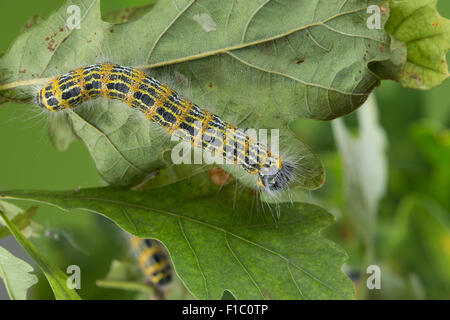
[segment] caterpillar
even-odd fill
[[[133,236],[132,236],[130,240],[132,248],[138,260],[140,268],[152,285],[153,285],[159,288],[168,284],[172,281],[173,273],[171,262],[169,257],[161,243],[152,239],[143,239]]]
[[[244,131],[223,120],[217,115],[208,110],[203,109],[177,93],[167,85],[160,82],[141,70],[110,63],[99,63],[72,70],[49,81],[37,94],[37,101],[38,105],[51,111],[56,112],[67,109],[71,109],[85,101],[99,97],[120,100],[130,107],[143,113],[147,119],[165,129],[168,133],[191,143],[194,147],[198,147],[218,155],[233,164],[238,165],[248,173],[257,176],[258,187],[271,193],[285,189],[294,178],[294,167],[293,163],[270,151],[266,145],[258,142]]]

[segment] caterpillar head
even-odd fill
[[[277,168],[269,168],[268,170],[264,170],[259,173],[258,182],[260,186],[266,190],[271,193],[281,191],[287,187],[291,183],[294,178],[294,166],[292,162],[285,160],[280,160],[276,162],[277,164]]]
[[[43,88],[39,90],[36,97],[38,105],[50,111],[56,112],[65,109],[70,109],[83,101],[83,97],[82,90],[78,84],[73,80],[74,72],[72,72],[62,75],[53,80],[50,80]]]
[[[43,88],[38,91],[36,99],[39,106],[46,109],[50,111],[54,111],[55,112],[60,110],[63,108],[62,103],[62,99],[56,94],[54,86],[54,81],[49,81]]]

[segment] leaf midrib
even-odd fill
[[[288,30],[287,32],[283,33],[267,38],[257,40],[245,43],[240,43],[236,45],[222,48],[180,58],[158,62],[157,63],[141,65],[135,67],[142,69],[149,69],[161,67],[184,62],[200,59],[219,54],[225,54],[228,52],[249,47],[283,38],[293,33],[317,26],[323,25],[328,22],[340,17],[366,10],[368,6],[348,11],[338,13],[321,21]],[[0,90],[12,89],[18,87],[36,85],[50,80],[53,78],[34,78],[32,79],[16,81],[0,85]],[[157,41],[163,37],[164,33],[157,38]],[[153,46],[155,49],[158,43],[156,41]],[[164,31],[167,32],[169,28]]]
[[[181,218],[176,219],[178,220],[181,232],[188,246],[192,252],[195,258],[197,265],[198,268],[202,276],[206,294],[206,299],[209,299],[209,292],[207,284],[207,279],[204,271],[200,264],[197,254],[191,244],[184,230],[182,223]]]
[[[227,47],[222,48],[214,50],[208,51],[193,55],[175,59],[163,61],[151,64],[141,65],[136,68],[150,69],[169,65],[204,58],[209,56],[227,53],[228,51],[232,51],[254,46],[260,44],[280,39],[288,36],[296,32],[312,28],[312,27],[324,25],[328,22],[340,17],[351,14],[366,10],[368,6],[340,13],[329,17],[321,21],[316,22],[312,23],[299,27],[293,28],[283,33],[270,37],[252,41],[245,43],[241,43]],[[163,34],[156,40],[158,41],[162,38]],[[158,46],[156,42],[153,46],[154,47]],[[169,28],[165,30],[166,33],[169,29]]]

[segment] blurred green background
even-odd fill
[[[359,296],[377,299],[450,299],[450,130],[450,81],[430,91],[425,92],[405,89],[393,81],[385,81],[376,91],[380,124],[384,128],[388,143],[387,149],[389,180],[387,189],[379,207],[373,261],[382,267],[382,289]],[[0,190],[15,189],[37,189],[60,190],[101,186],[105,184],[97,173],[92,160],[82,142],[76,140],[65,152],[57,152],[48,139],[46,117],[35,107],[10,103],[0,105]],[[136,294],[130,291],[98,288],[94,280],[105,278],[113,259],[122,260],[128,256],[127,238],[113,223],[97,215],[82,212],[72,215],[47,206],[41,206],[35,219],[43,228],[38,237],[32,238],[34,244],[64,271],[71,264],[80,265],[82,272],[82,289],[78,292],[84,299],[113,299],[134,298]],[[295,129],[321,158],[327,171],[327,182],[324,188],[310,193],[336,214],[338,221],[325,232],[328,237],[346,249],[350,258],[344,269],[355,278],[356,285],[364,281],[361,272],[365,251],[364,243],[351,220],[346,214],[342,176],[342,162],[336,148],[330,123],[307,120],[301,120],[294,124]],[[38,14],[44,18],[62,4],[62,0],[31,1],[27,0],[0,1],[0,13],[2,11],[0,52],[5,51],[18,35],[22,27],[31,16]],[[123,7],[146,5],[150,0],[102,0],[103,12]],[[45,279],[40,275],[40,282],[33,287],[31,295],[37,299],[52,299],[52,294]],[[10,238],[0,240],[0,245],[33,264],[24,251]],[[441,14],[450,19],[450,1],[440,0],[438,7]],[[356,118],[354,113],[346,117],[345,123],[356,130]],[[0,282],[0,299],[8,299],[3,285]],[[29,204],[22,202],[21,207],[26,208]]]

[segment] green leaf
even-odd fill
[[[420,190],[421,189],[423,193],[429,192],[428,194],[433,195],[433,198],[446,208],[450,208],[450,199],[448,195],[450,176],[450,130],[445,128],[445,129],[436,128],[430,124],[425,122],[411,126],[411,135],[414,142],[421,152],[422,155],[432,169],[431,172],[426,172],[427,176],[427,180],[422,181]]]
[[[0,201],[0,210],[4,212],[9,219],[12,219],[17,216],[23,213],[24,211],[23,209],[15,205],[8,202],[2,201]]]
[[[224,290],[224,293],[221,299],[222,300],[236,300],[236,299],[230,292],[226,290],[225,292]]]
[[[16,213],[12,219],[12,223],[20,230],[23,230],[30,226],[32,222],[32,219],[36,213],[38,208],[37,206],[34,206],[27,209],[24,213],[23,210],[17,207],[20,210],[17,215]],[[0,226],[0,239],[1,239],[10,235],[10,233],[7,227],[5,226]],[[8,212],[12,212],[9,210],[5,210],[5,202],[0,202],[0,210],[5,211],[8,216]],[[14,206],[10,204],[9,204],[9,206]]]
[[[385,132],[378,122],[377,108],[376,104],[375,97],[371,96],[362,109],[357,112],[359,125],[359,134],[355,137],[348,129],[341,118],[332,122],[332,126],[338,149],[343,162],[345,180],[346,200],[347,213],[351,218],[357,229],[366,241],[366,243],[372,243],[376,227],[376,222],[378,207],[380,201],[386,190],[387,184],[387,160],[385,152],[386,144]]]
[[[126,261],[112,260],[110,268],[104,280],[113,281],[137,280],[140,279],[140,270],[138,266],[135,261]]]
[[[16,257],[4,248],[0,247],[0,279],[3,279],[7,292],[12,300],[26,300],[28,289],[39,281],[36,276],[29,273],[35,270],[28,263]]]
[[[19,37],[0,62],[0,67],[10,71],[12,76],[0,86],[0,94],[11,98],[32,99],[35,93],[31,86],[42,85],[44,78],[53,77],[74,67],[108,60],[125,65],[134,65],[149,70],[151,75],[172,85],[176,90],[189,97],[200,106],[209,107],[226,120],[247,128],[279,128],[282,136],[290,136],[287,124],[297,118],[332,119],[351,112],[361,105],[380,80],[368,69],[368,63],[390,59],[390,53],[386,49],[390,40],[384,30],[369,30],[366,25],[368,5],[386,6],[385,1],[371,0],[365,2],[336,0],[321,2],[291,0],[273,1],[244,1],[192,0],[160,1],[147,13],[137,20],[116,25],[102,21],[99,0],[69,0],[45,21]],[[165,141],[161,141],[160,133],[151,129],[148,122],[124,107],[98,100],[94,104],[79,108],[70,114],[75,132],[87,144],[101,176],[111,184],[128,185],[140,182],[148,175],[167,164],[162,159],[162,154],[171,146]],[[301,186],[312,189],[319,187],[323,182],[324,173],[320,162],[304,143],[298,140],[289,140],[281,145],[281,149],[295,148],[307,166],[299,172]],[[69,4],[80,5],[82,16],[81,29],[70,30],[63,25],[68,17],[66,10]],[[383,24],[387,18],[387,13],[382,13]]]
[[[397,267],[402,274],[416,273],[422,281],[427,292],[426,299],[436,299],[447,295],[450,289],[450,270],[448,267],[450,263],[450,215],[448,211],[443,208],[432,199],[424,195],[418,194],[411,194],[404,197],[401,201],[395,216],[390,239],[391,245],[390,256],[395,258]]]
[[[446,173],[450,173],[450,131],[448,128],[442,129],[437,129],[425,122],[423,123],[415,124],[411,130],[414,141],[420,149],[428,161],[437,168],[443,170],[437,170],[441,174]],[[447,178],[446,181],[450,181]]]
[[[110,267],[105,279],[97,280],[96,285],[104,288],[125,290],[132,291],[137,291],[152,295],[156,294],[155,288],[142,281],[142,275],[138,266],[135,260],[129,261],[123,261],[113,260]]]
[[[397,81],[400,81],[403,75],[403,71],[407,60],[407,49],[406,44],[398,40],[391,35],[391,43],[389,49],[391,52],[391,59],[385,61],[377,62],[370,64],[370,68],[379,76],[383,79],[389,79]]]
[[[35,15],[35,16],[30,17],[23,27],[22,26],[21,33],[23,33],[41,22],[42,20],[40,16],[39,15]]]
[[[6,199],[24,199],[43,202],[65,209],[80,209],[104,215],[129,232],[143,238],[154,238],[162,241],[170,253],[176,272],[193,295],[200,299],[220,299],[226,289],[239,299],[347,299],[355,297],[351,281],[340,271],[346,256],[344,251],[320,235],[320,231],[335,219],[322,208],[306,203],[284,203],[279,205],[280,219],[275,221],[267,206],[260,203],[248,189],[236,193],[233,182],[226,186],[215,186],[205,173],[190,179],[159,188],[133,191],[109,187],[63,192],[29,191],[10,191],[1,193]],[[259,210],[255,211],[255,203]]]
[[[59,300],[79,300],[80,298],[77,293],[73,290],[68,289],[67,282],[68,277],[59,269],[48,261],[34,246],[29,240],[25,238],[15,225],[10,221],[4,213],[0,210],[0,217],[17,240],[27,252],[40,267],[47,279],[55,295],[55,298]]]
[[[48,120],[48,128],[50,140],[55,147],[59,151],[64,151],[69,147],[70,143],[78,139],[78,137],[74,131],[72,125],[72,123],[68,117],[67,113],[50,113]]]
[[[107,275],[105,279],[97,280],[96,285],[103,288],[124,290],[129,291],[137,291],[147,295],[147,296],[156,296],[159,292],[152,286],[148,284],[143,281],[136,261],[131,262],[129,261],[123,261],[113,260]]]
[[[124,23],[136,20],[140,18],[145,15],[148,11],[152,9],[155,3],[151,3],[145,6],[133,7],[121,8],[110,11],[103,15],[103,20],[110,23],[117,24]]]
[[[103,101],[92,107],[81,106],[76,112],[69,112],[75,133],[85,142],[100,174],[107,183],[124,186],[138,184],[148,176],[153,175],[154,171],[167,166],[163,159],[164,152],[170,149],[169,137],[161,138],[156,127],[143,117],[139,117],[136,113],[119,103],[110,101]]]
[[[400,82],[404,87],[416,89],[430,89],[439,85],[449,76],[446,54],[450,48],[450,21],[440,16],[436,8],[437,0],[405,0],[390,3],[391,14],[389,19],[385,26],[385,30],[399,40],[405,43],[407,47],[407,61],[401,77]]]

